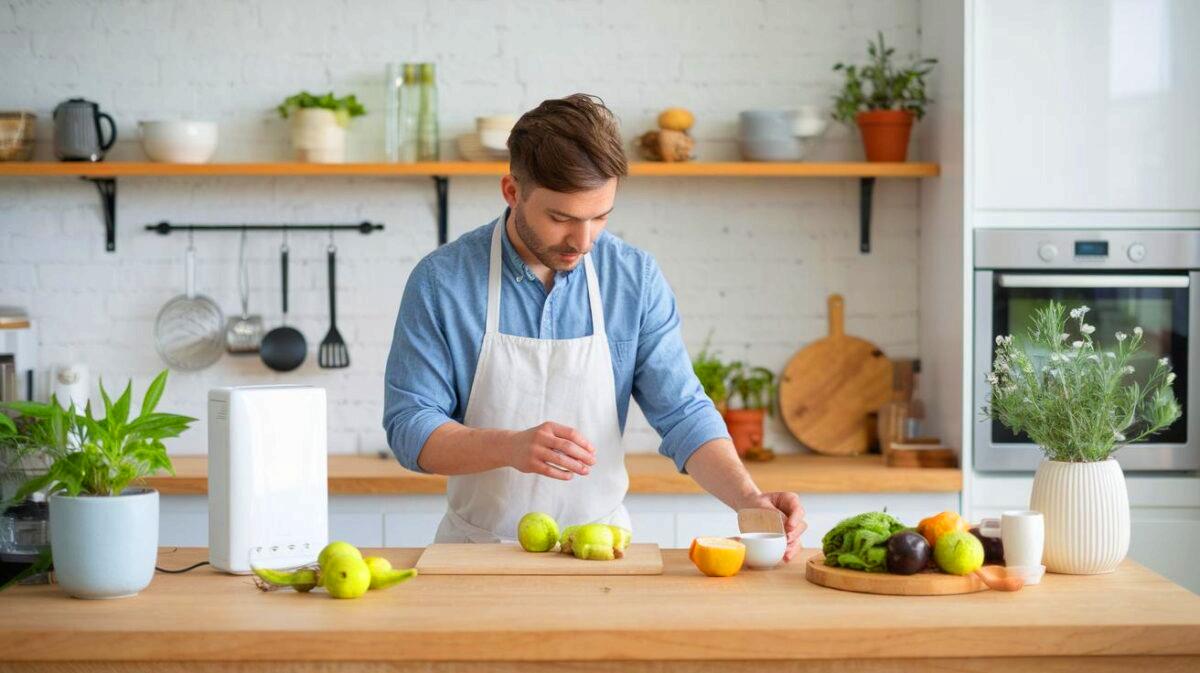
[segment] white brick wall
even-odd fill
[[[827,102],[838,81],[830,67],[839,60],[863,60],[866,40],[879,28],[905,54],[919,43],[917,1],[829,1],[619,2],[449,1],[89,2],[8,0],[0,1],[0,109],[31,109],[39,115],[39,157],[49,157],[50,111],[61,99],[84,95],[116,117],[121,137],[112,159],[142,158],[135,138],[138,119],[191,117],[218,120],[222,129],[217,161],[286,159],[287,127],[272,114],[273,105],[301,88],[357,93],[373,114],[354,121],[350,160],[378,160],[382,155],[382,70],[387,61],[430,60],[437,63],[444,140],[470,129],[477,114],[524,111],[546,98],[583,90],[603,96],[620,117],[628,138],[648,128],[660,108],[680,104],[695,112],[702,159],[730,158],[739,109]],[[42,364],[83,361],[116,388],[131,376],[141,388],[162,365],[153,348],[153,322],[160,305],[182,290],[183,236],[160,237],[141,228],[160,220],[214,222],[304,222],[378,220],[388,226],[380,236],[339,235],[339,322],[354,361],[350,370],[321,371],[312,358],[297,372],[281,375],[266,370],[256,358],[227,357],[201,373],[174,373],[163,407],[203,417],[205,390],[226,383],[300,382],[326,386],[330,394],[330,451],[371,453],[385,446],[380,424],[383,368],[400,293],[411,267],[435,245],[432,184],[426,179],[129,178],[119,180],[117,253],[104,253],[101,217],[94,187],[73,179],[0,179],[0,304],[26,307],[39,326]],[[709,333],[722,354],[781,369],[794,350],[825,332],[825,296],[832,291],[846,294],[849,332],[874,340],[892,356],[917,354],[917,187],[913,181],[882,181],[876,186],[873,252],[857,253],[858,186],[851,180],[630,179],[621,191],[611,230],[655,254],[678,295],[688,347],[697,350]],[[324,235],[292,236],[292,318],[314,347],[326,330]],[[197,235],[198,286],[231,313],[237,310],[236,234]],[[456,178],[451,181],[451,237],[496,217],[502,207],[494,178]],[[278,237],[251,236],[251,309],[278,325]],[[856,137],[836,125],[811,155],[819,159],[861,159]],[[630,450],[654,450],[654,434],[636,414],[626,440]],[[204,451],[203,425],[173,444],[175,454]],[[776,419],[767,440],[781,450],[797,448]]]

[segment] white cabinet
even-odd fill
[[[974,18],[968,39],[973,49],[972,83],[969,106],[969,134],[974,142],[974,208],[986,210],[1200,210],[1200,126],[1195,115],[1200,103],[1200,3],[1187,0],[985,0],[974,3]]]

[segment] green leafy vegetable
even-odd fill
[[[823,537],[822,544],[826,565],[870,572],[885,572],[886,544],[891,535],[907,528],[906,526],[893,517],[883,512],[867,512],[841,521]]]

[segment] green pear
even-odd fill
[[[631,532],[627,529],[613,525],[609,525],[613,533],[615,542],[614,546],[618,552],[624,552],[628,547],[631,541]]]
[[[539,512],[531,512],[523,516],[518,525],[518,541],[524,550],[530,552],[544,552],[552,550],[559,541],[559,531],[557,523],[550,515]]]
[[[381,557],[365,557],[364,561],[367,565],[371,574],[369,590],[382,590],[403,582],[416,576],[418,571],[414,568],[398,570],[393,568],[389,561]]]
[[[361,560],[363,557],[360,551],[355,546],[343,541],[335,541],[326,545],[319,554],[318,559],[318,566],[324,568],[329,560],[335,556],[344,554],[348,554]]]
[[[372,576],[370,569],[364,559],[348,554],[341,554],[328,559],[327,564],[322,567],[322,575],[324,579],[324,585],[329,594],[335,598],[357,598],[365,594],[370,587]]]
[[[615,540],[613,530],[607,524],[588,524],[581,527],[575,532],[571,541],[572,552],[576,558],[588,560],[612,560],[616,557]]]
[[[574,534],[582,527],[579,525],[572,525],[562,529],[559,538],[559,550],[563,553],[568,554],[572,554],[572,541]]]

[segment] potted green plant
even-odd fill
[[[740,456],[746,457],[749,452],[763,448],[764,426],[766,416],[772,413],[776,395],[775,376],[770,370],[762,367],[750,367],[737,363],[730,375],[729,383],[735,397],[741,403],[738,408],[728,408],[724,414],[725,420],[734,444]]]
[[[907,67],[897,68],[891,63],[895,48],[885,46],[883,34],[878,32],[878,43],[868,42],[869,64],[859,66],[837,63],[833,69],[844,73],[843,89],[835,98],[834,118],[847,123],[856,122],[862,135],[867,161],[905,162],[913,120],[924,117],[926,105],[932,101],[926,96],[925,77],[931,71],[936,59],[919,59]]]
[[[358,102],[354,94],[338,98],[331,92],[321,95],[316,95],[303,91],[286,99],[276,108],[283,119],[291,119],[291,141],[298,161],[324,163],[341,163],[345,161],[346,130],[352,118],[366,114],[364,106]]]
[[[1080,575],[1113,571],[1127,554],[1130,532],[1129,503],[1123,472],[1112,456],[1118,449],[1168,428],[1182,414],[1172,388],[1175,376],[1166,357],[1145,365],[1143,384],[1133,380],[1143,339],[1143,329],[1115,333],[1108,349],[1094,342],[1095,326],[1086,323],[1087,306],[1071,309],[1069,316],[1078,323],[1071,330],[1064,305],[1053,301],[1036,312],[1025,339],[1002,335],[996,338],[995,357],[987,377],[991,395],[983,414],[1029,436],[1042,450],[1046,459],[1039,465],[1034,478],[1030,509],[1043,513],[1045,534],[1043,562],[1048,571]]]
[[[702,386],[706,395],[712,400],[718,411],[724,414],[729,396],[727,381],[730,374],[740,363],[726,363],[709,350],[707,344],[693,360],[693,369]]]
[[[25,482],[15,494],[18,501],[38,491],[48,494],[51,547],[57,581],[67,593],[80,598],[111,598],[135,595],[149,584],[153,575],[158,543],[158,491],[133,485],[135,481],[158,471],[174,472],[162,440],[179,436],[196,418],[154,411],[166,386],[167,373],[164,369],[147,388],[139,413],[131,418],[132,388],[131,382],[114,402],[101,383],[100,392],[104,405],[104,417],[96,418],[89,403],[81,413],[72,406],[65,410],[53,397],[49,403],[13,402],[5,405],[31,420],[28,433],[33,444],[51,460],[46,472]]]

